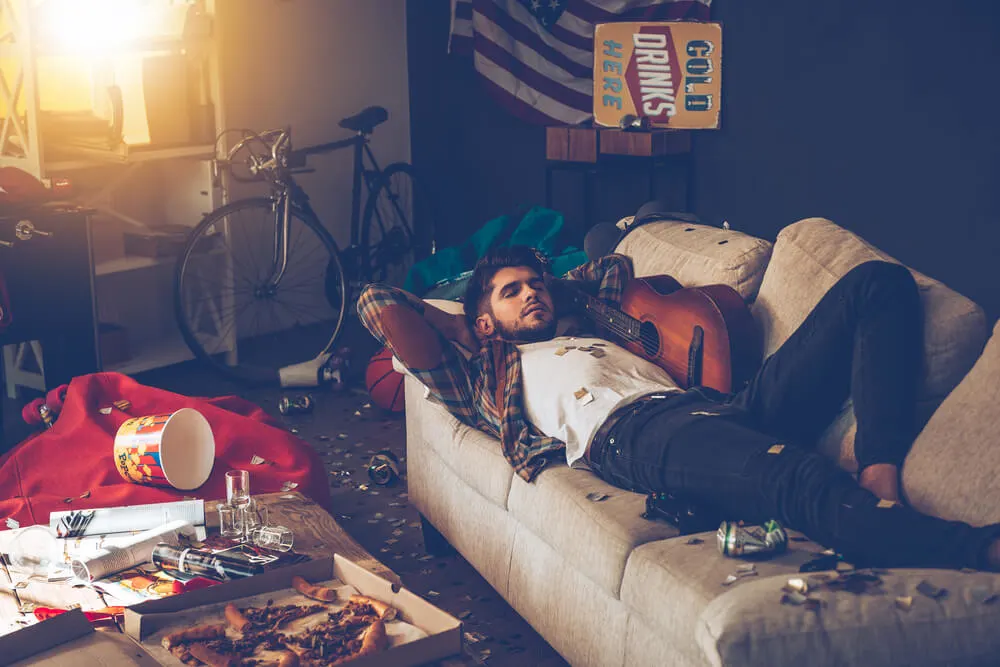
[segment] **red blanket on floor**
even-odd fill
[[[242,468],[250,471],[251,494],[278,492],[285,481],[299,484],[296,489],[326,508],[329,504],[329,489],[325,469],[317,453],[308,444],[280,426],[259,407],[238,397],[192,398],[141,385],[125,375],[113,373],[99,373],[76,378],[70,383],[63,407],[53,428],[31,437],[0,458],[0,521],[14,517],[22,526],[48,522],[50,511],[164,502],[189,497],[216,499],[225,497],[225,471]],[[168,413],[186,407],[197,409],[210,422],[216,443],[216,461],[209,480],[193,492],[129,484],[120,476],[113,462],[113,440],[119,426],[131,417]],[[127,413],[114,408],[107,416],[99,410],[122,398],[132,403]],[[256,465],[249,463],[256,454],[270,463]]]

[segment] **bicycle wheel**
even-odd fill
[[[422,190],[417,189],[412,166],[405,163],[393,163],[383,170],[367,201],[362,219],[361,252],[362,271],[368,281],[402,285],[408,271],[415,261],[424,258],[432,252],[434,240],[434,220],[431,201]]]
[[[329,233],[313,215],[295,206],[289,228],[287,269],[275,287],[268,287],[273,273],[277,215],[273,199],[253,198],[230,203],[209,214],[192,232],[178,260],[175,279],[175,313],[184,340],[197,357],[231,378],[254,384],[278,383],[280,369],[329,353],[341,327],[345,310],[344,277],[337,246]]]

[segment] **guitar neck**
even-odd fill
[[[640,330],[641,322],[617,308],[608,305],[596,298],[577,290],[572,290],[572,302],[576,307],[577,311],[585,315],[598,326],[608,330],[628,342],[638,341],[640,337]]]

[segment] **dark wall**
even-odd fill
[[[995,109],[1000,108],[1000,11],[991,0],[865,2],[852,0],[827,3],[775,0],[765,3],[716,0],[712,17],[724,24],[723,130],[701,132],[695,137],[696,187],[695,211],[709,224],[728,220],[735,228],[770,240],[785,225],[807,216],[828,216],[914,268],[939,279],[983,305],[992,321],[1000,314],[1000,285],[988,270],[1000,257],[1000,132]],[[521,122],[496,107],[480,89],[468,63],[445,54],[448,24],[447,1],[410,2],[408,10],[413,157],[419,168],[432,171],[434,184],[449,188],[451,210],[461,212],[462,236],[483,220],[518,203],[543,201],[544,130]],[[625,195],[622,183],[602,182],[600,217],[611,219],[632,211],[641,194]],[[564,178],[554,203],[572,219],[579,218],[578,191]]]

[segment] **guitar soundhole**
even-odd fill
[[[656,328],[651,322],[643,322],[640,326],[640,342],[646,356],[653,357],[658,354],[660,347],[660,338]]]

